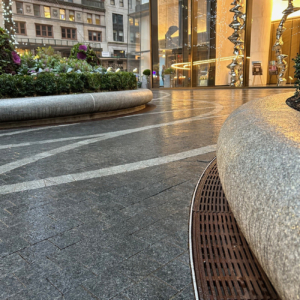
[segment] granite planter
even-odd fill
[[[300,113],[286,105],[285,100],[293,94],[289,93],[272,96],[262,99],[252,101],[244,105],[231,114],[225,122],[221,130],[218,141],[217,156],[218,167],[221,181],[228,201],[236,219],[252,250],[276,289],[282,300],[292,300],[300,299]]]
[[[76,94],[49,96],[7,99],[2,99],[0,102],[0,122],[6,122],[52,118],[95,113],[122,110],[144,105],[151,101],[153,97],[153,93],[148,89],[140,90],[133,90],[113,92],[104,92],[94,93]]]

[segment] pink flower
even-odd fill
[[[11,55],[12,53],[12,58],[15,64],[21,65],[19,64],[21,64],[21,60],[18,54],[14,51],[12,51]]]
[[[87,46],[83,45],[80,45],[79,47],[79,51],[80,50],[86,51],[87,50]]]
[[[77,58],[82,60],[86,59],[86,54],[81,52],[80,51],[77,55]]]

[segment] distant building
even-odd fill
[[[103,50],[101,62],[104,67],[111,67],[115,69],[119,68],[126,70],[127,68],[127,60],[126,56],[127,50],[127,31],[128,17],[127,19],[128,11],[128,0],[105,0],[105,18],[107,31],[106,32],[106,38],[107,46],[105,50]]]
[[[133,7],[131,0],[107,0],[103,1],[97,0],[23,0],[21,1],[13,1],[12,8],[13,16],[16,26],[17,48],[20,53],[25,53],[29,51],[34,52],[37,47],[52,47],[64,56],[69,56],[71,48],[77,43],[80,42],[91,45],[101,60],[101,64],[105,67],[112,67],[115,69],[127,70],[128,34],[128,9]],[[3,23],[3,15],[0,6],[0,27]],[[129,59],[136,60],[135,55]]]
[[[131,71],[136,70],[139,77],[141,79],[142,74],[145,69],[151,69],[151,57],[150,52],[151,44],[150,27],[149,0],[128,0],[128,50],[127,54],[128,60],[128,70]]]
[[[89,43],[100,57],[103,48],[106,34],[104,2],[93,0],[76,0],[70,1],[50,0],[46,1],[36,0],[25,0],[23,1],[13,1],[12,9],[13,11],[13,18],[16,24],[16,33],[18,45],[17,47],[19,52],[31,51],[39,47],[52,46],[55,50],[60,52],[64,56],[68,56],[73,45],[79,42]]]

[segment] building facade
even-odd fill
[[[40,46],[51,46],[56,50],[67,56],[72,46],[78,42],[89,43],[99,56],[104,67],[133,71],[141,78],[144,70],[151,69],[151,87],[156,88],[186,88],[222,86],[242,87],[249,86],[276,86],[281,71],[273,45],[281,41],[276,41],[276,33],[285,9],[291,6],[300,8],[300,0],[150,0],[46,0],[22,0],[13,2],[14,20],[16,24],[18,46],[19,52],[32,50]],[[287,55],[286,62],[286,73],[282,74],[288,86],[294,83],[293,59],[300,51],[300,10],[287,15],[282,36],[282,53]]]
[[[105,0],[106,18],[106,23],[107,33],[106,37],[107,47],[103,50],[102,55],[101,62],[104,67],[111,67],[115,69],[127,70],[127,60],[126,56],[127,48],[127,29],[128,17],[127,19],[128,2],[125,0]]]
[[[300,51],[300,11],[296,9],[287,15],[282,36],[276,42],[277,29],[284,15],[282,11],[291,11],[292,7],[300,7],[300,0],[178,0],[152,0],[143,2],[137,2],[134,11],[128,11],[129,24],[131,18],[138,18],[140,38],[128,42],[128,54],[135,54],[140,61],[138,71],[141,75],[144,69],[151,69],[152,73],[151,77],[152,87],[193,88],[225,86],[239,87],[256,86],[276,86],[280,73],[286,81],[286,86],[292,86],[294,82],[294,64],[293,59]],[[282,53],[286,55],[286,72],[281,74],[282,69],[278,60],[274,46],[282,43]],[[135,28],[129,27],[130,37],[134,37]],[[142,41],[145,36],[147,40]]]
[[[64,56],[69,56],[72,46],[79,42],[87,44],[90,44],[100,58],[101,64],[105,67],[119,68],[123,70],[127,69],[127,47],[128,2],[124,0],[108,0],[104,1],[96,0],[21,0],[12,2],[12,10],[16,33],[17,49],[21,54],[30,51],[34,52],[37,47],[52,47]],[[0,15],[0,24],[3,24],[3,15],[1,10]]]
[[[46,1],[34,0],[24,0],[20,1],[13,1],[12,5],[13,17],[15,24],[16,36],[18,44],[17,48],[19,52],[31,51],[39,47],[52,46],[56,51],[60,52],[64,56],[68,56],[73,45],[79,42],[88,43],[91,45],[98,55],[101,55],[102,50],[105,46],[106,35],[105,12],[104,3],[99,1],[85,0],[73,0],[73,2],[67,1],[56,1],[50,0]]]

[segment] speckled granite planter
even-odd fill
[[[231,114],[224,124],[219,135],[217,155],[218,165],[221,181],[231,208],[251,248],[283,300],[293,300],[300,299],[300,112],[289,107],[284,101],[293,94],[289,93],[265,98],[247,103]]]
[[[0,100],[0,122],[4,122],[50,118],[102,112],[120,110],[143,105],[151,101],[153,97],[152,91],[146,89],[140,90],[136,90],[113,92],[91,93],[50,96],[26,98],[6,99]]]

